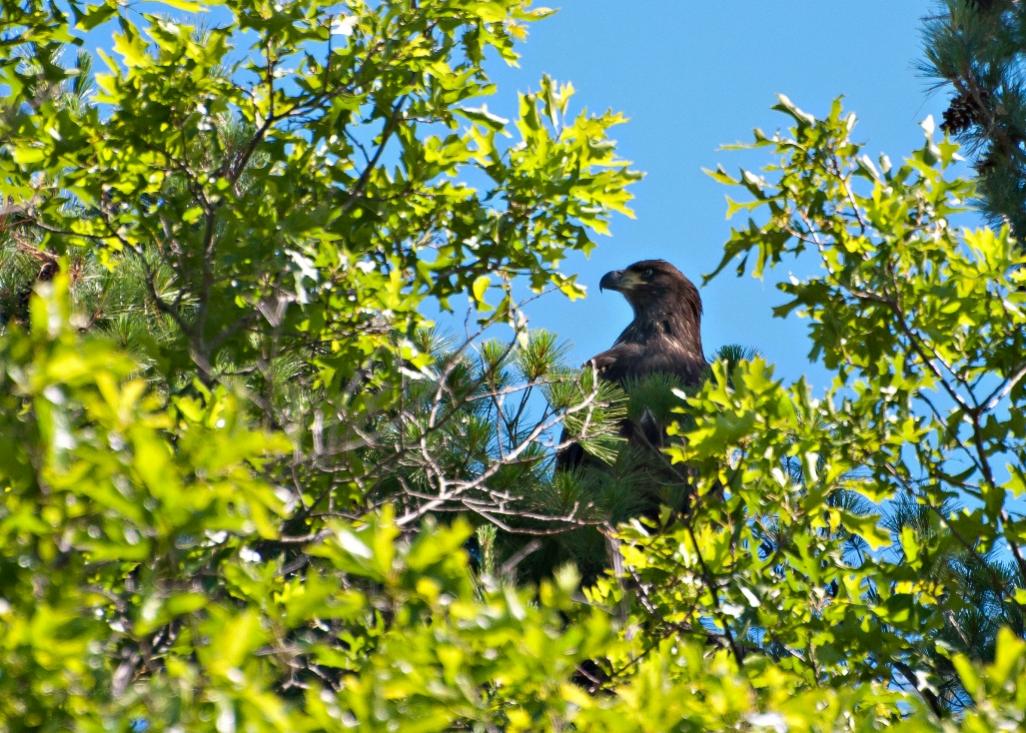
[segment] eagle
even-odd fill
[[[665,375],[684,389],[702,383],[708,368],[701,339],[702,300],[696,286],[673,265],[663,259],[647,259],[604,274],[599,283],[600,290],[613,290],[622,294],[633,309],[633,319],[609,349],[592,357],[584,366],[595,370],[600,379],[616,383],[625,388],[654,375]],[[635,474],[637,481],[627,484],[639,502],[632,513],[639,512],[653,519],[659,516],[661,505],[669,505],[677,511],[686,511],[690,493],[686,475],[665,461],[650,461],[652,484]],[[629,445],[639,446],[642,455],[662,445],[664,430],[646,406],[636,423],[626,418],[618,429]],[[582,445],[573,442],[557,454],[556,472],[581,470],[608,474],[612,469],[586,453]],[[607,528],[598,530],[606,549],[606,560],[618,582],[624,583],[624,565],[618,537]],[[605,677],[593,662],[584,662],[579,669],[579,678],[587,689],[594,689]],[[596,553],[576,558],[587,581],[603,569]],[[621,621],[627,621],[626,596],[618,611]],[[564,428],[561,444],[567,444],[567,432]]]
[[[594,368],[600,378],[624,386],[655,374],[669,375],[683,387],[696,386],[701,382],[708,367],[704,354],[701,337],[702,302],[697,287],[673,265],[661,258],[638,261],[624,269],[608,272],[600,279],[599,290],[613,290],[621,293],[632,307],[634,318],[609,349],[591,358],[584,366]],[[585,462],[585,451],[578,443],[572,443],[557,455],[556,470],[571,469]],[[653,426],[641,425],[641,430],[649,444],[661,442],[661,428],[652,436]],[[638,427],[625,421],[619,432],[630,440],[639,433]]]

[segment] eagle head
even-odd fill
[[[623,294],[634,310],[636,317],[652,315],[666,310],[690,315],[696,323],[700,320],[702,311],[701,298],[695,285],[675,267],[664,259],[641,260],[621,270],[615,270],[605,274],[599,282],[600,290],[614,290]]]

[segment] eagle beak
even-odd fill
[[[620,292],[626,294],[643,285],[645,281],[638,275],[630,270],[615,270],[605,274],[602,278],[599,284],[600,290],[608,289]]]
[[[606,289],[617,291],[621,289],[621,284],[623,280],[623,270],[616,270],[607,273],[602,277],[599,284],[600,292]]]

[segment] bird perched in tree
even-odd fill
[[[622,293],[634,311],[634,319],[619,336],[611,348],[593,357],[585,366],[593,366],[601,379],[612,381],[624,386],[655,374],[666,374],[685,388],[699,384],[707,368],[700,333],[702,310],[701,298],[695,285],[668,261],[655,259],[639,261],[622,270],[617,270],[604,274],[599,284],[601,290],[613,290]],[[636,426],[625,420],[620,433],[630,440],[644,438],[649,444],[661,442],[662,427],[648,425]],[[584,462],[585,450],[575,442],[562,451],[557,458],[557,469],[573,468]]]
[[[598,500],[607,511],[605,527],[597,533],[605,545],[607,566],[600,562],[593,543],[598,537],[583,530],[571,534],[565,542],[587,581],[609,566],[622,584],[625,576],[620,541],[610,526],[638,513],[656,518],[665,504],[678,511],[685,511],[691,494],[686,472],[659,454],[665,433],[665,423],[654,416],[648,398],[658,398],[673,385],[684,388],[697,386],[703,379],[707,368],[701,337],[702,302],[696,286],[668,261],[655,259],[639,261],[623,269],[604,274],[599,289],[619,291],[632,307],[634,318],[609,349],[593,357],[584,366],[593,368],[601,380],[614,382],[640,399],[640,409],[619,424],[619,434],[626,439],[629,450],[621,451],[614,466],[587,454],[581,443],[573,442],[557,454],[556,471],[574,471],[590,490],[599,489],[604,498]],[[604,675],[593,662],[585,662],[578,671],[587,688],[595,685]],[[588,555],[573,551],[572,541],[593,551]],[[626,621],[627,604],[626,599],[617,613]],[[558,548],[552,547],[548,554],[559,559]],[[564,430],[561,444],[568,442],[568,432]],[[644,387],[655,382],[656,392]]]

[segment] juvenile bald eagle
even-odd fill
[[[593,357],[585,366],[594,365],[600,378],[621,384],[644,378],[653,374],[662,373],[675,377],[684,386],[694,386],[700,382],[707,368],[700,333],[702,309],[701,299],[696,286],[675,267],[663,259],[637,261],[625,269],[606,272],[599,284],[600,290],[610,289],[622,293],[633,309],[634,319],[619,336],[611,348]],[[557,469],[572,468],[584,462],[585,452],[579,444],[573,443],[557,456]],[[629,438],[637,433],[636,427],[625,422],[620,433]]]

